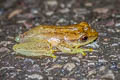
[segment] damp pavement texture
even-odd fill
[[[0,0],[0,80],[120,80],[120,1],[118,0]],[[86,46],[84,47],[91,48],[92,48],[98,51],[96,52],[88,52],[87,56],[84,57],[79,54],[75,55],[58,55],[56,59],[53,59],[49,57],[37,58],[24,57],[20,56],[16,56],[14,51],[12,50],[12,46],[16,43],[14,39],[17,35],[22,33],[37,25],[67,25],[80,23],[81,21],[85,21],[89,23],[92,27],[92,28],[96,29],[99,34],[99,36],[97,40],[93,43]]]

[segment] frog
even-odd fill
[[[52,25],[40,25],[31,29],[27,31],[22,34],[21,34],[14,39],[16,40],[14,41],[19,42],[13,46],[13,50],[18,54],[25,56],[37,57],[46,56],[54,58],[56,58],[56,55],[53,53],[59,52],[73,54],[79,54],[79,53],[85,56],[87,55],[86,51],[95,51],[92,48],[88,49],[84,49],[80,47],[83,46],[93,42],[98,38],[98,32],[94,29],[86,22],[81,22],[77,24],[65,25],[58,25],[60,26]]]

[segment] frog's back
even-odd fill
[[[77,40],[79,39],[81,35],[86,34],[91,34],[90,29],[91,29],[88,24],[84,23],[80,24],[82,23],[78,24],[75,24],[67,26],[55,26],[41,25],[31,29],[31,30],[28,31],[21,35],[21,39],[20,37],[21,41],[19,42],[32,41],[34,40],[32,39],[37,39],[50,40],[52,37],[52,39],[61,40],[67,41],[70,40],[68,41]]]
[[[47,39],[52,38],[55,37],[53,38],[63,39],[66,33],[66,36],[74,36],[75,39],[75,35],[77,37],[76,33],[77,34],[78,33],[78,26],[77,28],[78,25],[63,26],[54,26],[40,25],[41,26],[36,26],[38,27],[33,28],[30,30],[26,32],[21,35],[21,39],[25,41],[25,39],[29,38],[34,37],[41,39]],[[79,31],[79,32],[83,32],[83,31],[82,27],[80,27],[79,27],[80,28]]]
[[[78,27],[78,25],[74,24],[76,25],[63,26],[54,26],[50,25],[52,26],[48,25],[42,25],[35,27],[25,33],[39,34],[42,33],[53,33],[60,32],[58,33],[62,32],[60,33],[69,32],[77,31],[78,29],[77,25]],[[82,29],[82,25],[81,27],[79,26],[79,30],[83,31]]]

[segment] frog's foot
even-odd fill
[[[56,51],[54,50],[50,50],[49,52],[44,55],[46,56],[50,56],[48,57],[56,58],[56,57],[53,53]]]
[[[88,55],[83,51],[97,51],[92,49],[93,48],[88,49],[76,48],[72,50],[71,54],[75,54],[80,53],[84,56]]]

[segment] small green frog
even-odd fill
[[[24,33],[19,35],[20,36],[16,37],[16,41],[20,43],[13,46],[13,50],[22,55],[35,57],[44,56],[49,56],[53,58],[55,58],[57,57],[53,54],[56,52],[61,52],[65,53],[74,54],[80,53],[84,56],[87,54],[83,51],[93,51],[93,49],[83,49],[79,47],[82,46],[94,41],[95,40],[96,40],[98,36],[98,32],[97,32],[88,25],[88,23],[84,22],[80,22],[82,23],[70,25],[64,26],[60,26],[46,25],[42,25],[35,27]]]

